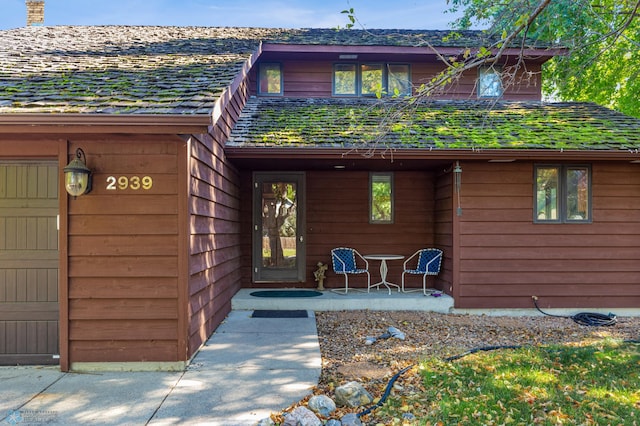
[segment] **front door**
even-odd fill
[[[253,213],[253,282],[303,282],[305,278],[304,220],[304,173],[300,172],[279,173],[273,172],[256,172],[254,176]]]
[[[0,163],[0,365],[31,364],[58,364],[59,307],[58,302],[58,236],[57,226],[58,204],[58,167],[56,163],[43,163],[16,162],[12,163]]]

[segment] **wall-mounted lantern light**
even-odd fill
[[[86,165],[86,158],[83,149],[79,148],[76,150],[75,157],[64,169],[65,183],[65,188],[69,195],[76,197],[90,192],[92,188],[92,172]]]

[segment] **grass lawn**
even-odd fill
[[[609,339],[600,342],[571,346],[561,345],[504,349],[477,352],[454,360],[428,359],[421,362],[419,368],[423,390],[407,395],[401,391],[393,392],[382,407],[378,408],[372,418],[367,419],[366,425],[611,425],[640,425],[640,344]],[[396,383],[401,387],[403,380],[401,376]]]

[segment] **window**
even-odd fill
[[[383,66],[380,64],[364,64],[360,66],[361,82],[362,80],[361,89],[361,94],[364,96],[375,96],[383,91]]]
[[[277,63],[263,63],[259,66],[258,89],[258,93],[264,95],[280,95],[283,93],[282,88],[282,77],[281,64]]]
[[[409,65],[397,64],[388,64],[388,94],[392,96],[398,96],[402,95],[407,96],[411,95],[411,80],[409,71]]]
[[[370,173],[370,223],[393,223],[393,173]]]
[[[334,95],[352,96],[372,96],[385,95],[392,96],[411,95],[411,81],[409,65],[405,64],[363,64],[343,63],[334,65],[333,80],[333,91]]]
[[[591,221],[591,196],[590,167],[577,165],[541,165],[535,167],[535,197],[534,204],[536,208],[534,221],[542,223],[578,223]]]
[[[356,95],[357,91],[356,64],[336,64],[334,67],[334,94],[339,95]]]
[[[494,98],[502,96],[503,92],[501,77],[501,69],[494,67],[479,67],[478,90],[478,97],[483,98]]]

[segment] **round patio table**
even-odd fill
[[[363,255],[364,258],[368,260],[375,260],[381,262],[380,267],[380,271],[381,281],[377,283],[370,286],[371,287],[375,287],[379,288],[383,284],[387,289],[391,295],[391,286],[397,287],[400,292],[400,286],[391,282],[387,281],[387,276],[388,270],[387,261],[396,260],[401,260],[406,257],[402,255],[386,254],[370,254],[368,255]]]

